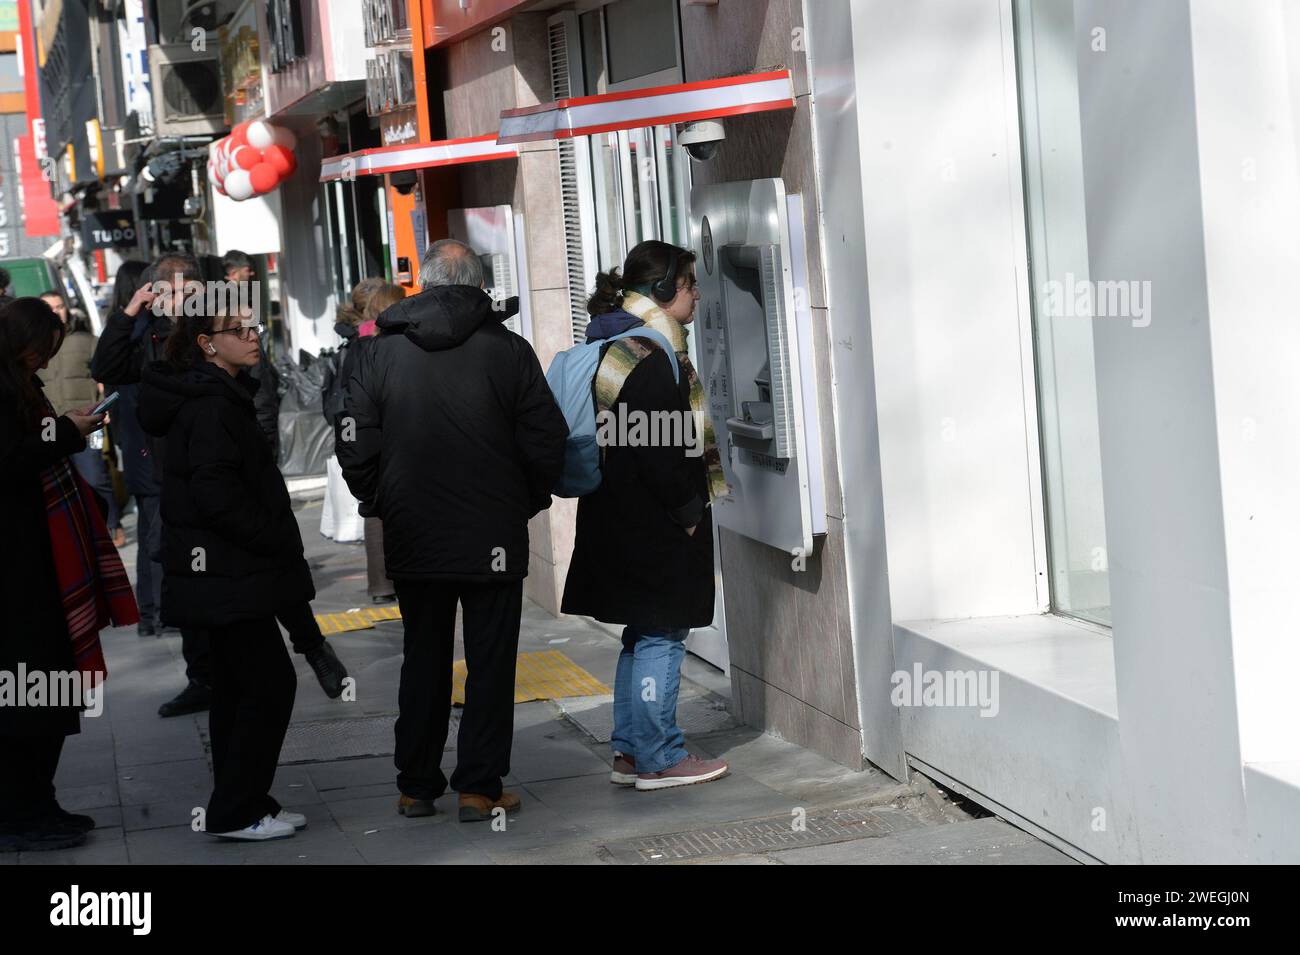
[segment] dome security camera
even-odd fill
[[[678,137],[679,144],[683,146],[694,160],[703,162],[711,159],[716,155],[719,145],[725,138],[725,131],[721,121],[707,120],[687,124],[682,127]]]

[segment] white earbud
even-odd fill
[[[217,351],[213,345],[209,344],[207,347],[207,353],[215,355]]]

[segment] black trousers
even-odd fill
[[[137,517],[137,553],[136,562],[137,576],[136,593],[141,624],[155,624],[160,614],[161,602],[162,568],[157,558],[161,548],[161,522],[159,513],[160,499],[159,495],[136,495]]]
[[[182,654],[186,664],[186,676],[189,681],[209,687],[213,685],[213,667],[211,647],[211,635],[208,630],[190,627],[181,629],[182,643]]]
[[[276,815],[282,807],[269,795],[296,694],[296,674],[274,617],[266,618],[211,630],[213,689],[209,723],[215,784],[206,815],[206,831],[216,833],[234,831],[249,826],[267,814]]]
[[[460,793],[481,794],[495,800],[502,794],[502,779],[509,771],[513,729],[515,669],[522,605],[523,580],[494,583],[429,583],[397,580],[396,586],[404,627],[404,657],[400,680],[395,760],[399,791],[415,799],[435,799],[446,791],[449,782],[440,768],[450,715],[456,608],[461,603],[467,669],[466,698],[458,735],[456,767],[449,785]]]
[[[51,735],[24,737],[0,735],[0,829],[20,828],[25,824],[48,815],[58,808],[53,781],[65,739],[64,735]]]

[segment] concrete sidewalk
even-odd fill
[[[402,639],[400,622],[381,622],[375,628],[332,636],[331,641],[357,683],[354,703],[327,700],[301,657],[293,656],[299,675],[297,700],[273,794],[281,803],[307,815],[309,827],[292,839],[260,844],[224,843],[191,829],[191,820],[211,793],[206,716],[160,719],[156,707],[183,687],[179,636],[140,638],[132,628],[104,634],[110,674],[103,716],[82,721],[82,733],[67,742],[57,781],[60,801],[68,810],[92,814],[99,825],[85,845],[69,851],[0,855],[0,864],[650,863],[685,862],[773,864],[884,863],[1071,863],[1065,855],[995,817],[974,814],[919,776],[907,787],[874,769],[855,773],[800,748],[730,721],[725,710],[730,684],[716,669],[688,656],[682,708],[692,751],[727,758],[733,771],[723,781],[675,790],[643,793],[609,784],[608,745],[593,738],[607,735],[608,708],[595,699],[530,702],[516,706],[512,771],[505,784],[523,797],[523,810],[500,832],[489,823],[461,824],[455,819],[455,793],[440,798],[436,817],[409,820],[397,815],[392,746]],[[338,545],[319,536],[320,500],[295,502],[318,590],[317,613],[367,606],[362,545]],[[557,650],[610,686],[620,645],[612,634],[581,619],[557,620],[526,602],[519,652]],[[122,555],[134,577],[134,543]],[[448,751],[444,764],[449,775],[456,754]]]

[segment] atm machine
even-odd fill
[[[781,178],[699,185],[691,191],[691,238],[701,296],[693,326],[702,366],[699,372],[705,387],[729,491],[713,503],[715,524],[788,553],[791,560],[812,555],[815,537],[826,534],[825,490],[819,429],[801,197],[787,194]]]
[[[465,243],[479,255],[485,276],[485,291],[498,301],[517,295],[520,300],[520,312],[506,321],[506,327],[531,341],[532,333],[528,292],[526,286],[527,269],[522,216],[514,214],[510,204],[448,210],[448,236]]]

